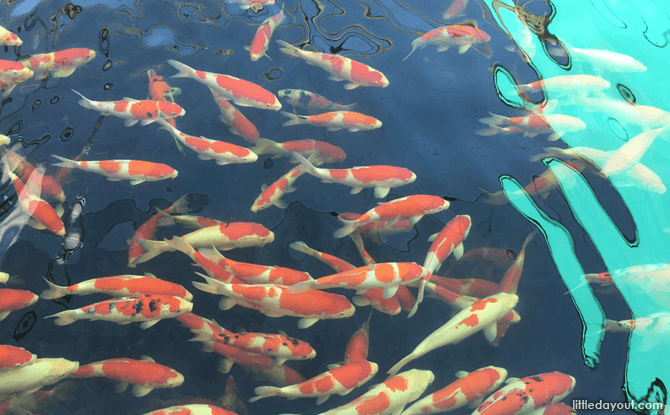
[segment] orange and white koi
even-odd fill
[[[448,209],[450,204],[448,201],[440,197],[428,195],[412,195],[381,204],[365,213],[355,220],[351,221],[339,218],[344,225],[343,227],[334,232],[333,237],[338,238],[346,236],[355,230],[372,222],[381,221],[397,221],[403,219],[407,219],[413,223],[418,222],[421,218],[427,214],[433,214]]]
[[[70,375],[70,377],[77,378],[87,378],[102,377],[120,382],[114,390],[118,393],[123,393],[131,383],[133,385],[132,392],[135,397],[141,397],[146,395],[155,389],[172,388],[180,386],[184,381],[183,375],[173,369],[157,363],[151,358],[147,356],[142,356],[141,360],[137,360],[126,358],[110,359],[89,364],[82,366],[75,372]]]
[[[143,295],[113,299],[100,302],[74,310],[67,310],[44,318],[56,317],[55,324],[61,326],[68,325],[78,320],[89,320],[93,321],[100,320],[114,322],[118,324],[128,324],[134,322],[142,322],[141,329],[148,329],[164,318],[172,318],[178,315],[192,310],[193,304],[183,298],[159,295]]]
[[[458,342],[483,329],[487,340],[492,341],[496,338],[497,332],[496,323],[511,312],[518,302],[518,298],[515,294],[499,293],[481,300],[477,300],[469,307],[463,309],[442,326],[429,335],[408,355],[390,369],[388,374],[395,374],[408,363],[440,347]]]
[[[564,133],[578,131],[586,128],[586,124],[580,119],[572,116],[556,114],[546,115],[531,114],[525,117],[507,117],[490,113],[490,117],[479,119],[480,122],[489,126],[489,127],[474,132],[479,135],[488,136],[503,133],[508,134],[522,132],[524,137],[534,137],[540,134],[550,134],[549,141],[554,141],[559,139]],[[515,127],[510,130],[504,130],[500,127]]]
[[[183,213],[187,211],[188,195],[184,195],[168,208],[164,211],[160,210],[155,214],[146,222],[139,226],[129,243],[129,249],[128,268],[135,268],[137,260],[143,255],[148,252],[138,244],[138,239],[153,239],[157,228],[160,224],[162,219],[166,216],[173,214]]]
[[[445,11],[443,15],[443,19],[448,20],[461,15],[466,7],[469,0],[453,0],[453,1],[446,11]]]
[[[181,405],[173,406],[161,409],[144,414],[145,415],[238,415],[235,413],[230,411],[213,405],[205,404],[188,404],[186,405]]]
[[[251,149],[257,154],[273,154],[273,158],[287,157],[291,157],[294,151],[309,159],[313,165],[320,165],[324,163],[330,163],[343,161],[346,157],[346,153],[341,148],[325,142],[312,140],[296,140],[278,143],[268,139],[261,138],[257,140],[257,145]],[[296,162],[292,158],[291,162]]]
[[[17,35],[8,30],[1,26],[0,27],[0,45],[5,46],[21,46],[23,42]]]
[[[583,49],[570,46],[568,48],[570,54],[579,60],[585,60],[594,67],[611,72],[645,72],[647,69],[645,65],[630,56],[619,53],[598,49]]]
[[[37,356],[20,347],[5,345],[0,345],[0,373],[11,370],[15,370],[32,364],[37,360]]]
[[[333,169],[317,168],[301,155],[293,151],[293,157],[302,164],[301,169],[325,183],[337,183],[352,187],[351,194],[357,194],[364,188],[374,188],[375,198],[382,198],[387,195],[390,189],[412,183],[416,180],[416,175],[411,171],[407,169],[398,167],[383,165],[353,167],[348,169]]]
[[[667,124],[665,127],[642,132],[635,137],[631,138],[616,150],[608,154],[609,157],[600,172],[604,177],[608,177],[617,173],[620,173],[638,163],[640,159],[644,156],[648,149],[659,136],[667,140],[670,129]]]
[[[231,128],[228,129],[234,134],[239,136],[252,143],[259,139],[260,135],[254,124],[249,120],[238,110],[217,92],[210,88],[210,90],[221,113],[219,119]]]
[[[158,101],[170,102],[175,103],[174,96],[182,92],[179,88],[171,88],[162,76],[160,76],[153,70],[148,70],[147,72],[149,79],[149,95],[147,99]],[[173,117],[166,120],[171,126],[176,127],[176,121]]]
[[[499,285],[490,281],[476,278],[460,279],[455,278],[441,277],[433,275],[430,281],[437,285],[460,294],[480,298],[484,298],[499,292]]]
[[[257,30],[253,38],[251,45],[244,48],[245,50],[249,51],[251,61],[258,61],[262,56],[266,56],[266,52],[268,48],[272,34],[276,28],[286,19],[282,9],[279,13],[266,19]]]
[[[414,228],[415,223],[413,223],[407,219],[398,219],[400,220],[380,221],[371,222],[363,226],[357,228],[357,232],[362,236],[372,239],[375,243],[381,243],[386,241],[387,235],[408,232]],[[362,216],[360,214],[349,212],[345,212],[337,216],[338,218],[344,221],[356,221]]]
[[[567,396],[573,389],[575,385],[574,377],[558,372],[550,372],[518,379],[512,378],[508,379],[508,384],[485,400],[471,415],[509,415],[533,413],[544,407],[557,403]]]
[[[290,193],[298,189],[292,186],[295,182],[304,172],[299,166],[292,169],[269,186],[264,184],[261,188],[262,192],[256,199],[250,210],[254,212],[265,209],[273,205],[281,209],[285,209],[289,206],[280,198],[286,193]]]
[[[251,398],[248,402],[254,402],[261,399],[273,396],[285,397],[290,399],[301,398],[317,398],[316,404],[319,405],[326,401],[331,395],[336,394],[343,396],[347,394],[356,388],[366,383],[377,373],[378,368],[378,364],[364,360],[358,362],[332,367],[327,371],[296,385],[287,386],[282,388],[264,386],[255,388],[256,397]]]
[[[361,361],[366,361],[367,359],[369,347],[369,336],[370,320],[373,312],[371,312],[366,322],[362,325],[360,329],[356,331],[347,344],[344,356],[344,365]]]
[[[52,359],[48,358],[38,359],[32,364],[18,369],[0,373],[0,402],[15,395],[28,394],[39,390],[44,387],[58,382],[77,370],[80,363],[60,358]]]
[[[4,159],[8,165],[10,170],[14,172],[25,184],[31,175],[36,174],[34,181],[35,180],[41,181],[41,196],[53,198],[57,200],[61,203],[65,201],[65,194],[60,184],[52,176],[43,174],[33,165],[16,153],[10,150],[5,150],[5,155]]]
[[[40,297],[29,291],[24,290],[4,289],[0,289],[0,321],[4,320],[12,311],[16,311],[33,305]]]
[[[19,61],[24,65],[33,71],[35,79],[46,79],[47,77],[62,78],[67,77],[73,74],[75,70],[91,61],[97,56],[94,50],[83,48],[74,48],[45,54],[39,54],[31,55],[30,58]]]
[[[250,163],[255,162],[258,158],[255,153],[246,148],[229,143],[210,139],[201,136],[197,137],[188,135],[178,130],[165,121],[159,119],[157,122],[163,126],[161,128],[166,130],[178,141],[197,153],[200,160],[215,160],[216,164],[220,165]]]
[[[9,169],[6,163],[3,165],[5,174],[12,182],[18,197],[22,209],[42,226],[58,236],[65,236],[65,227],[60,217],[54,208],[32,191],[31,187],[35,187],[38,192],[41,187],[40,176],[31,175],[26,185],[13,173]]]
[[[40,296],[43,299],[54,299],[63,297],[67,295],[87,295],[96,293],[100,293],[115,297],[126,297],[142,295],[162,295],[178,297],[186,300],[191,301],[193,297],[183,286],[157,278],[152,274],[148,273],[144,276],[132,275],[123,275],[99,278],[85,281],[66,287],[59,286],[45,279],[50,288],[42,292]]]
[[[158,222],[158,226],[170,226],[175,224],[179,224],[192,229],[201,229],[214,226],[226,226],[227,222],[222,221],[210,218],[191,215],[169,215],[161,218]]]
[[[225,270],[218,265],[216,261],[209,259],[208,257],[197,251],[180,237],[175,236],[172,241],[172,246],[177,250],[186,254],[199,266],[204,269],[208,276],[215,279],[226,283],[235,284],[245,284],[246,281],[239,279],[231,273]]]
[[[226,3],[235,3],[239,5],[243,9],[251,9],[254,13],[258,13],[259,11],[263,10],[265,5],[271,5],[275,4],[275,0],[225,0]]]
[[[346,129],[351,132],[366,131],[381,128],[382,122],[376,118],[359,113],[350,111],[343,111],[329,112],[317,115],[305,116],[282,111],[281,113],[290,119],[282,125],[284,126],[290,126],[304,124],[327,127],[327,131],[338,131],[342,129]]]
[[[33,71],[19,62],[4,60],[0,59],[0,89],[2,92],[2,96],[8,96],[17,85],[29,79],[33,76]]]
[[[97,111],[104,115],[112,115],[124,119],[124,125],[128,127],[135,125],[139,122],[142,125],[148,125],[160,118],[167,119],[179,117],[185,115],[185,110],[175,103],[163,101],[145,100],[138,100],[131,98],[125,98],[119,101],[93,101],[88,99],[78,92],[74,90],[72,90],[82,98],[77,103],[85,108]]]
[[[479,406],[484,399],[501,385],[507,377],[507,370],[497,367],[489,366],[484,368],[476,370],[470,373],[463,371],[456,372],[456,375],[459,379],[442,389],[416,402],[411,406],[401,413],[403,415],[415,415],[440,413],[453,411],[466,405],[473,407]]]
[[[71,169],[78,169],[99,174],[105,176],[110,181],[130,180],[130,185],[135,185],[149,181],[154,181],[170,179],[177,177],[178,171],[165,164],[138,160],[111,160],[89,161],[73,161],[57,155],[51,155],[61,161],[53,166],[65,167]]]
[[[231,100],[236,104],[242,106],[249,106],[261,109],[273,110],[277,110],[281,109],[281,105],[275,95],[261,87],[251,82],[236,78],[231,76],[196,70],[182,63],[172,60],[168,60],[169,64],[179,71],[178,74],[172,76],[172,78],[179,77],[191,78],[205,85],[218,93],[220,98],[227,100]]]
[[[348,82],[344,87],[348,90],[352,90],[360,86],[381,87],[385,87],[389,85],[388,79],[379,71],[369,66],[357,61],[342,56],[325,53],[305,51],[298,48],[284,41],[279,40],[277,41],[282,47],[280,50],[288,56],[298,58],[305,60],[308,64],[320,67],[331,74],[329,79],[335,81],[346,81]]]
[[[373,387],[366,393],[353,401],[349,403],[321,414],[319,415],[386,415],[399,414],[407,404],[417,399],[430,385],[434,379],[433,371],[413,369],[392,377]]]
[[[301,318],[298,323],[298,327],[302,329],[309,327],[323,319],[337,319],[350,317],[355,311],[355,307],[343,296],[316,290],[311,290],[299,293],[290,292],[286,286],[274,285],[259,285],[227,284],[208,277],[204,277],[208,284],[193,282],[194,286],[203,291],[224,296],[219,305],[221,309],[226,310],[237,304],[247,308],[255,309],[269,317],[293,316]]]
[[[461,25],[451,25],[434,29],[426,33],[412,42],[412,49],[408,55],[402,60],[404,61],[417,49],[422,49],[429,44],[433,44],[437,45],[437,52],[445,52],[451,46],[459,46],[459,54],[463,54],[472,46],[478,44],[486,44],[491,38],[489,34],[473,26]]]
[[[218,406],[224,409],[231,411],[235,413],[239,413],[240,415],[249,413],[247,407],[242,400],[238,396],[237,388],[235,380],[232,375],[227,379],[224,391],[224,395],[217,401]]]
[[[579,97],[585,97],[589,91],[601,91],[610,87],[610,83],[604,79],[596,76],[583,74],[581,75],[566,75],[543,79],[527,84],[518,85],[518,89],[523,93],[548,92],[554,94],[575,94]]]
[[[351,111],[356,107],[357,103],[344,105],[333,102],[318,94],[309,91],[296,89],[285,89],[278,92],[279,97],[284,99],[295,108],[296,107],[308,110],[311,113],[321,113],[324,111]]]

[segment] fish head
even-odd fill
[[[8,31],[2,40],[3,40],[3,44],[5,44],[8,46],[21,46],[23,42],[22,41],[17,35],[13,33]]]
[[[180,373],[172,369],[170,369],[170,377],[165,384],[164,384],[166,388],[172,388],[177,387],[183,384],[184,380],[184,376]]]
[[[185,115],[185,110],[180,106],[174,103],[167,101],[159,103],[159,108],[160,112],[167,116],[167,118],[173,118]]]
[[[275,98],[274,103],[267,103],[265,104],[266,108],[271,110],[278,111],[282,108],[282,105],[277,98]]]
[[[432,371],[428,370],[411,369],[411,370],[405,372],[400,374],[399,376],[404,376],[408,381],[408,387],[411,391],[411,395],[412,399],[417,399],[434,381],[435,377]]]
[[[79,362],[71,361],[61,358],[56,358],[48,359],[44,359],[37,359],[34,364],[35,365],[39,364],[43,365],[44,369],[43,373],[45,374],[42,379],[44,384],[46,385],[55,383],[66,377],[79,369]]]
[[[250,151],[248,155],[242,158],[243,161],[248,162],[254,162],[258,160],[258,155],[255,153],[251,151]]]
[[[273,242],[275,238],[275,236],[273,232],[268,230],[267,233],[268,231],[267,235],[263,236],[261,236],[261,241],[265,244]]]
[[[382,74],[380,80],[376,81],[373,82],[375,86],[386,87],[389,85],[389,82],[385,75]]]
[[[178,309],[174,311],[177,314],[189,313],[192,312],[193,305],[194,304],[189,301],[188,300],[179,298],[179,302]]]
[[[501,308],[508,311],[512,309],[517,305],[518,301],[518,296],[514,294],[504,293],[500,293],[496,295],[491,297],[497,297],[501,302]]]

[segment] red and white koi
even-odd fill
[[[23,42],[17,35],[8,30],[1,26],[0,27],[0,45],[5,46],[21,46]]]
[[[36,360],[37,356],[20,347],[5,345],[0,345],[0,373],[7,371],[14,370],[33,364]]]
[[[250,121],[236,108],[225,99],[216,91],[210,88],[210,91],[221,113],[219,119],[231,128],[228,129],[234,134],[239,136],[252,143],[259,139],[260,135],[254,124]]]
[[[123,275],[99,278],[85,281],[66,287],[59,286],[46,279],[45,280],[48,284],[50,288],[42,292],[40,296],[43,299],[52,299],[61,298],[67,295],[87,295],[97,293],[105,294],[116,298],[143,295],[162,295],[178,297],[186,300],[191,301],[193,297],[183,286],[156,278],[153,274],[148,273],[144,276],[130,275]]]
[[[161,409],[144,414],[145,415],[238,415],[235,413],[230,411],[213,405],[205,404],[189,404],[185,405],[179,405]]]
[[[359,113],[350,111],[343,111],[329,112],[317,115],[305,116],[282,111],[282,114],[290,119],[282,125],[284,126],[290,126],[304,124],[327,127],[327,131],[338,131],[342,129],[346,129],[351,132],[366,131],[381,128],[382,122],[376,118]]]
[[[163,319],[174,317],[192,310],[193,304],[183,298],[159,295],[142,295],[108,300],[100,302],[77,309],[64,311],[44,318],[56,317],[55,324],[61,326],[68,325],[78,320],[89,320],[93,321],[100,320],[114,322],[118,324],[128,324],[134,322],[142,322],[141,329],[148,329]]]
[[[255,153],[246,148],[229,143],[210,139],[201,136],[198,137],[187,135],[175,128],[165,121],[159,119],[157,122],[163,126],[161,128],[166,130],[177,140],[198,154],[198,158],[202,160],[215,160],[216,164],[220,165],[250,163],[255,162],[258,158]]]
[[[250,210],[254,212],[265,209],[273,205],[281,209],[285,209],[289,206],[280,198],[286,193],[291,193],[297,189],[293,186],[298,177],[305,173],[299,166],[292,169],[269,186],[264,184],[261,188],[262,192],[256,199]]]
[[[333,102],[318,94],[309,91],[296,89],[285,89],[278,92],[279,97],[284,99],[295,108],[296,107],[308,110],[311,113],[321,113],[325,111],[351,111],[356,107],[357,103],[344,105]]]
[[[370,320],[373,312],[371,312],[366,322],[362,325],[360,329],[356,331],[347,344],[344,356],[344,365],[367,360],[369,348],[369,336]]]
[[[422,49],[429,44],[433,44],[437,45],[437,52],[443,52],[449,49],[450,46],[459,46],[459,54],[465,53],[468,49],[474,45],[487,43],[491,38],[489,34],[473,26],[461,25],[451,25],[434,29],[426,33],[422,36],[412,41],[412,49],[408,55],[402,60],[404,61],[417,49]]]
[[[249,51],[251,60],[256,61],[265,56],[270,42],[271,37],[275,29],[286,19],[282,9],[279,13],[266,19],[257,30],[253,38],[251,45],[244,48],[245,50]]]
[[[4,320],[12,311],[16,311],[33,305],[40,297],[29,291],[24,290],[4,289],[0,289],[0,321]]]
[[[373,387],[366,393],[353,401],[349,403],[321,414],[319,415],[386,415],[399,414],[407,404],[417,399],[430,385],[434,379],[433,371],[413,369],[390,378],[379,384]]]
[[[265,5],[271,5],[275,4],[275,0],[225,0],[226,3],[235,3],[239,5],[243,9],[251,9],[254,13],[258,13],[259,11],[263,10]]]
[[[0,89],[2,92],[2,96],[8,96],[17,85],[29,79],[33,76],[33,71],[19,62],[4,60],[0,59]]]
[[[82,98],[77,103],[85,108],[97,111],[104,115],[112,115],[124,119],[124,125],[128,127],[135,125],[139,122],[142,125],[148,125],[160,118],[167,119],[176,118],[185,114],[185,110],[175,103],[163,101],[145,100],[138,100],[131,98],[125,98],[119,101],[93,101],[88,99],[78,92],[74,90],[72,90]]]
[[[428,195],[412,195],[381,204],[365,213],[355,220],[351,221],[339,218],[344,226],[333,233],[334,238],[340,238],[350,234],[355,230],[372,222],[381,221],[387,221],[394,222],[403,219],[407,219],[412,223],[418,222],[421,218],[427,214],[434,214],[449,208],[450,203],[446,200],[440,197]]]
[[[60,358],[52,359],[48,358],[34,360],[36,361],[32,364],[15,370],[0,372],[0,402],[13,396],[23,394],[29,394],[39,390],[44,387],[58,382],[77,370],[79,366],[79,363]]]
[[[316,290],[310,290],[305,292],[295,293],[288,290],[286,286],[274,285],[259,285],[227,284],[208,277],[204,277],[208,284],[193,282],[195,287],[203,291],[224,296],[219,305],[221,309],[226,310],[237,304],[247,308],[255,309],[269,317],[293,316],[301,318],[298,323],[298,327],[302,329],[309,327],[323,319],[337,319],[350,317],[355,311],[355,307],[343,296]]]
[[[524,137],[534,137],[540,134],[550,134],[549,141],[553,141],[558,140],[564,133],[578,131],[584,129],[586,125],[581,119],[567,115],[553,114],[548,115],[544,114],[532,114],[525,117],[507,117],[490,113],[490,117],[479,119],[480,122],[489,126],[489,127],[474,132],[479,135],[488,136],[503,133],[508,134],[522,132]],[[504,130],[500,127],[515,127],[509,130]]]
[[[151,98],[151,100],[169,102],[175,103],[174,96],[182,92],[179,88],[171,88],[162,76],[157,75],[154,70],[150,70],[147,72],[149,79],[149,95],[147,99]],[[173,117],[166,120],[171,126],[176,127],[176,121]]]
[[[70,375],[70,377],[79,378],[87,378],[102,377],[120,382],[114,390],[118,393],[123,393],[131,383],[133,385],[132,392],[135,397],[143,397],[155,389],[174,388],[183,384],[184,380],[183,375],[173,369],[157,363],[151,358],[147,356],[143,356],[141,360],[137,360],[126,358],[110,359],[89,364],[82,366],[75,372]]]
[[[313,165],[320,165],[324,163],[330,163],[343,161],[346,157],[346,153],[341,148],[325,142],[312,140],[295,140],[282,143],[278,143],[268,139],[261,138],[257,140],[257,145],[251,149],[257,154],[273,154],[273,158],[288,157],[292,157],[292,152],[296,152],[309,159]],[[295,163],[295,160],[290,160]]]
[[[168,60],[169,64],[180,72],[171,78],[179,77],[192,78],[205,85],[218,93],[220,98],[227,100],[231,100],[236,104],[242,106],[249,106],[261,109],[273,110],[277,110],[281,109],[281,105],[275,95],[261,87],[251,82],[236,78],[231,76],[196,70],[182,63],[172,60]]]
[[[352,187],[351,194],[357,194],[364,188],[374,188],[375,198],[382,198],[386,196],[391,189],[412,183],[416,180],[416,175],[411,171],[407,169],[398,167],[383,165],[353,167],[348,169],[333,169],[317,168],[301,155],[293,151],[293,157],[302,165],[301,169],[325,183],[337,183]]]
[[[60,217],[54,208],[38,196],[31,188],[36,188],[37,192],[41,187],[40,176],[30,175],[28,181],[25,185],[14,173],[10,171],[7,163],[3,164],[4,170],[4,174],[11,180],[17,194],[22,209],[42,226],[58,236],[65,236],[65,227]]]
[[[496,323],[510,313],[518,302],[518,298],[515,294],[499,293],[481,300],[477,300],[469,307],[463,309],[442,326],[429,335],[407,356],[389,370],[388,374],[395,374],[405,365],[431,351],[449,344],[453,344],[462,340],[479,331],[484,330],[484,335],[488,341],[493,341],[498,333]]]
[[[175,224],[179,224],[192,229],[201,229],[216,226],[226,226],[227,222],[222,221],[210,218],[191,215],[168,215],[170,216],[165,216],[159,219],[158,226],[170,226]]]
[[[73,74],[75,70],[91,61],[97,56],[94,50],[83,48],[74,48],[45,54],[38,54],[32,55],[28,58],[20,61],[23,65],[30,68],[34,73],[35,79],[46,79],[47,77],[62,78],[67,77]]]
[[[16,174],[20,178],[22,182],[27,183],[32,174],[38,175],[33,179],[41,182],[41,196],[53,198],[57,200],[61,203],[65,201],[65,194],[60,184],[52,176],[43,174],[33,165],[16,153],[10,150],[5,150],[4,158],[3,158],[8,165],[10,170]]]
[[[248,402],[254,402],[261,399],[273,396],[285,397],[290,399],[301,398],[317,398],[316,404],[319,405],[326,401],[331,395],[336,394],[343,396],[347,394],[356,388],[366,383],[377,373],[378,367],[377,363],[369,362],[364,360],[357,362],[343,365],[330,368],[330,370],[298,384],[281,388],[264,386],[255,388],[256,397],[251,398]]]
[[[596,68],[605,70],[611,72],[645,72],[647,69],[645,65],[630,56],[619,53],[598,49],[584,49],[568,46],[569,54],[579,60],[584,60]]]
[[[407,219],[394,220],[396,219],[388,221],[377,221],[371,222],[363,226],[357,228],[357,232],[362,236],[372,239],[375,243],[381,243],[386,241],[387,235],[408,232],[414,228],[415,223],[413,223]],[[337,217],[344,221],[356,221],[362,216],[360,214],[349,212],[344,212]]]
[[[331,74],[329,79],[335,81],[346,81],[348,82],[344,87],[348,90],[352,90],[360,86],[381,87],[385,87],[389,85],[388,79],[379,71],[369,66],[357,61],[342,56],[325,53],[305,51],[298,48],[284,41],[279,40],[277,41],[282,47],[280,50],[288,56],[298,58],[305,60],[308,64],[320,67]]]
[[[178,171],[165,164],[138,160],[111,160],[89,161],[73,161],[57,155],[51,155],[61,162],[52,164],[55,166],[65,167],[69,169],[78,169],[99,174],[105,176],[110,181],[130,180],[130,185],[135,185],[149,181],[156,181],[177,178]]]
[[[236,383],[232,375],[228,377],[224,391],[224,395],[217,400],[217,404],[224,409],[237,413],[243,414],[244,413],[248,413],[246,406],[238,396],[237,388]]]
[[[401,413],[403,415],[416,415],[441,413],[453,411],[466,405],[473,407],[479,406],[484,398],[500,387],[507,377],[507,370],[497,367],[489,366],[484,368],[476,370],[470,373],[463,371],[459,371],[456,375],[459,379],[442,389],[416,402],[411,406]]]
[[[507,379],[508,385],[497,391],[483,402],[471,415],[517,415],[534,413],[544,407],[558,403],[572,391],[575,385],[574,377],[558,372],[550,372],[518,379],[514,378]]]

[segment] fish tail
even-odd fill
[[[388,374],[392,376],[394,376],[398,373],[400,369],[413,360],[414,360],[414,357],[410,354],[404,358],[390,369],[387,373]]]
[[[341,238],[350,234],[356,230],[357,228],[358,221],[352,221],[346,220],[339,218],[340,220],[344,225],[344,226],[334,232],[333,235],[336,238]]]
[[[260,399],[273,396],[277,396],[277,392],[278,393],[280,388],[276,387],[266,386],[262,386],[260,387],[256,387],[254,391],[257,396],[249,399],[249,402],[252,403]]]
[[[212,294],[226,295],[227,290],[225,290],[224,284],[199,272],[195,273],[206,280],[206,284],[195,281],[191,283],[198,289]]]
[[[502,128],[494,124],[489,124],[489,128],[485,128],[475,131],[475,134],[482,136],[492,136],[500,133],[503,132]]]
[[[164,241],[145,240],[137,238],[137,241],[147,252],[138,257],[135,263],[137,264],[145,262],[165,252],[173,251],[174,250],[169,244]]]
[[[173,250],[179,251],[189,256],[193,260],[197,262],[195,255],[195,249],[190,245],[181,237],[175,236],[172,241],[166,241],[167,245],[168,243]]]
[[[294,57],[299,57],[301,50],[298,48],[286,42],[281,40],[277,40],[277,43],[281,46],[280,51],[287,55]]]
[[[59,326],[63,326],[71,324],[76,321],[75,315],[72,310],[67,310],[44,318],[56,318],[55,324]]]
[[[281,113],[289,118],[289,120],[282,125],[285,126],[290,126],[302,124],[304,123],[303,120],[307,118],[307,117],[287,112],[288,111],[281,111]]]
[[[308,291],[312,289],[313,289],[313,284],[316,280],[311,280],[307,281],[303,281],[293,285],[284,287],[284,290],[291,293],[299,293]]]
[[[299,252],[301,252],[311,256],[313,256],[317,255],[317,251],[309,247],[302,241],[300,241],[290,242],[289,247]]]
[[[195,341],[206,342],[212,342],[212,336],[207,332],[203,330],[191,330],[193,334],[197,336],[187,341],[191,342]]]
[[[171,78],[177,78],[181,77],[186,78],[192,77],[194,70],[190,67],[180,62],[173,60],[169,60],[166,62],[179,71],[177,74],[171,76]]]
[[[76,162],[72,160],[56,155],[52,154],[52,158],[53,157],[61,161],[52,165],[58,167],[63,167],[67,168],[72,169],[80,168],[80,165]]]
[[[419,46],[419,42],[420,44],[421,40],[422,39],[418,38],[412,41],[412,49],[410,52],[402,61],[405,61]]]
[[[39,296],[43,299],[50,300],[64,297],[68,294],[67,287],[62,287],[55,284],[45,278],[45,280],[51,289],[43,291]]]
[[[249,149],[249,150],[258,155],[270,153],[269,149],[277,146],[276,142],[272,140],[264,138],[258,138],[256,141],[256,146]]]
[[[95,104],[94,101],[92,101],[85,97],[80,93],[73,89],[71,90],[81,97],[81,98],[78,102],[79,105],[85,108],[90,109],[96,110],[98,109]]]
[[[354,109],[357,105],[357,102],[354,102],[354,103],[346,105],[343,105],[341,109],[344,111],[350,111]]]
[[[189,194],[185,194],[171,205],[168,209],[165,210],[166,213],[171,215],[174,214],[184,214],[188,212],[188,198]]]
[[[310,174],[318,177],[319,175],[318,169],[307,159],[306,159],[300,154],[296,152],[292,152],[292,154],[295,160],[302,164],[301,170]]]
[[[479,119],[478,121],[481,123],[486,124],[490,126],[494,126],[494,125],[498,126],[508,121],[508,118],[506,117],[489,112],[489,117]]]

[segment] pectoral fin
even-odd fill
[[[497,323],[493,323],[483,329],[483,332],[486,339],[489,343],[494,341],[497,336]]]

